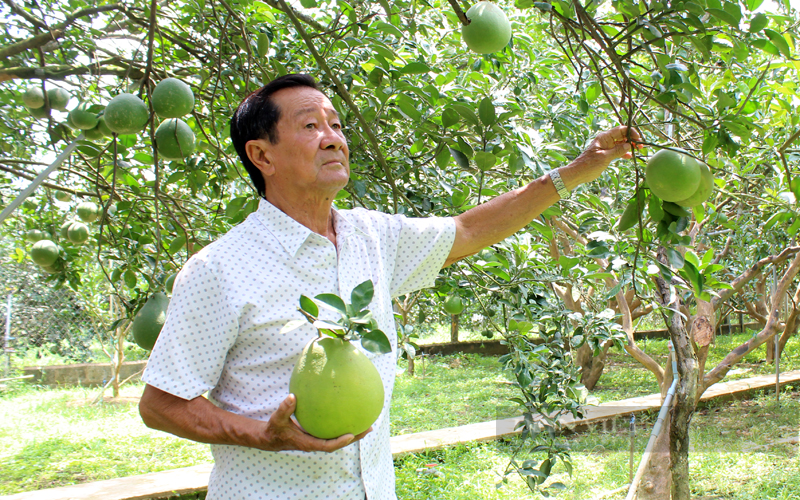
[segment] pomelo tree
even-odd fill
[[[522,405],[530,412],[577,412],[582,398],[579,377],[597,381],[609,346],[618,341],[665,385],[670,376],[636,347],[632,320],[654,309],[666,316],[679,362],[680,382],[672,429],[673,441],[684,446],[702,370],[688,320],[700,316],[714,324],[718,311],[729,310],[730,289],[747,293],[740,258],[769,265],[790,254],[794,200],[780,197],[798,191],[795,141],[798,137],[796,21],[787,4],[770,13],[757,12],[759,0],[737,3],[718,0],[645,3],[629,0],[599,4],[561,1],[497,3],[511,22],[511,42],[486,55],[469,51],[460,34],[469,19],[458,2],[362,2],[304,0],[291,6],[282,0],[72,2],[36,5],[6,0],[0,12],[16,25],[0,35],[0,194],[5,205],[81,133],[65,113],[79,108],[99,120],[58,170],[4,224],[23,250],[33,249],[23,238],[33,229],[56,235],[80,203],[92,201],[100,210],[82,246],[64,244],[49,280],[79,288],[87,262],[96,262],[130,319],[194,253],[257,209],[257,200],[228,139],[227,120],[243,97],[277,75],[305,71],[317,76],[348,127],[352,176],[336,202],[342,207],[360,206],[416,216],[455,215],[573,159],[597,132],[623,122],[643,131],[651,154],[663,147],[680,147],[710,166],[717,186],[709,201],[688,211],[657,200],[644,183],[643,159],[615,164],[596,182],[578,189],[571,200],[550,209],[526,231],[443,272],[441,297],[457,289],[486,320],[488,330],[507,339],[513,350],[504,361],[520,383]],[[783,214],[762,224],[786,229],[789,238],[769,236],[775,246],[758,246],[753,238],[741,238],[734,253],[725,238],[742,230],[731,220],[760,220],[770,213]],[[159,82],[183,81],[195,100],[176,117],[158,106]],[[536,465],[516,465],[533,489],[542,486],[559,456],[553,452]],[[685,447],[674,450],[673,496],[685,499],[688,483]],[[545,359],[527,339],[534,333],[546,341],[560,369],[548,371]],[[628,232],[615,228],[626,208],[636,217]],[[158,130],[167,120],[181,120],[190,133],[177,125],[160,140]],[[130,101],[132,109],[120,114],[114,101]],[[73,200],[59,201],[54,192],[70,193]],[[722,275],[726,264],[737,275]],[[670,484],[663,473],[657,484]]]

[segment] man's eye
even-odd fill
[[[334,123],[333,125],[332,123],[332,127],[336,129],[342,129],[342,125],[338,123]]]
[[[315,124],[313,123],[309,123],[307,124],[306,124],[305,128],[310,129],[315,127]]]

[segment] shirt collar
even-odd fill
[[[309,237],[316,234],[286,214],[266,200],[262,198],[256,213],[260,221],[290,255],[295,256],[302,245]],[[333,221],[336,232],[337,241],[348,237],[356,231],[355,226],[334,207],[333,212]]]

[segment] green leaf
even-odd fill
[[[482,151],[475,152],[474,158],[477,166],[480,170],[485,171],[491,169],[496,163],[497,159],[495,155],[491,153]]]
[[[279,332],[279,334],[285,334],[298,328],[308,323],[304,320],[292,320],[288,322],[282,328]]]
[[[666,252],[668,260],[672,268],[676,269],[680,269],[684,267],[685,261],[683,256],[679,252],[672,248],[666,248]]]
[[[672,202],[668,202],[664,201],[662,206],[665,212],[669,213],[678,217],[689,217],[692,215],[685,208]]]
[[[414,61],[409,63],[399,71],[403,74],[423,74],[427,73],[431,71],[429,67],[425,64],[421,62]]]
[[[711,131],[705,131],[705,134],[702,146],[702,154],[706,155],[710,154],[715,148],[718,142],[718,137],[716,133]]]
[[[449,148],[450,154],[455,160],[457,165],[462,169],[468,170],[470,168],[469,164],[469,160],[466,155],[457,149]]]
[[[700,267],[700,262],[699,258],[693,250],[689,249],[684,255],[685,262],[688,262],[692,264],[697,267]]]
[[[756,11],[762,4],[764,0],[746,0],[746,5],[748,10],[752,12]]]
[[[691,263],[687,261],[684,266],[680,274],[685,277],[691,284],[694,290],[696,296],[700,296],[703,292],[704,287],[703,278],[701,274],[695,266]]]
[[[769,24],[769,20],[766,15],[762,13],[757,13],[753,18],[750,23],[748,31],[751,33],[755,33],[759,32],[765,28]]]
[[[772,55],[779,56],[780,54],[778,48],[774,45],[767,39],[754,39],[750,43],[755,47],[767,53]]]
[[[186,240],[185,235],[181,235],[172,240],[170,244],[169,249],[170,254],[174,254],[181,250],[185,244]]]
[[[791,49],[788,43],[782,34],[780,34],[770,29],[764,29],[764,32],[770,40],[784,57],[788,58],[792,57],[791,53]]]
[[[648,209],[650,216],[653,221],[658,222],[662,220],[664,216],[664,212],[661,205],[661,200],[656,196],[651,194],[648,200]]]
[[[360,311],[370,304],[373,298],[374,292],[374,287],[371,280],[366,280],[354,288],[351,293],[351,302],[352,308],[356,311]]]
[[[417,108],[417,104],[415,100],[409,96],[405,94],[401,94],[397,99],[397,103],[398,107],[403,114],[407,117],[413,121],[418,121],[421,119],[422,115]]]
[[[460,121],[459,113],[457,113],[454,109],[450,108],[446,108],[443,112],[442,117],[442,123],[445,128],[448,128],[456,124]]]
[[[487,98],[482,99],[479,105],[479,112],[480,120],[484,126],[489,126],[493,125],[496,121],[496,114],[494,104],[490,98],[486,97]]]
[[[479,126],[480,122],[479,118],[471,108],[464,104],[459,103],[455,103],[450,106],[459,114],[469,123],[474,126]]]
[[[137,282],[137,275],[130,269],[125,271],[123,275],[123,279],[127,287],[132,289],[136,286]]]
[[[738,19],[726,11],[724,10],[714,8],[706,9],[708,13],[719,20],[723,21],[728,24],[735,28],[739,28],[739,19]]]
[[[370,352],[378,354],[386,354],[392,352],[391,344],[385,333],[380,330],[373,330],[366,333],[361,336],[361,344],[364,349]]]
[[[617,229],[622,232],[635,226],[639,220],[639,215],[644,207],[644,203],[640,205],[636,195],[629,202],[619,220]]]
[[[595,82],[588,86],[585,92],[585,98],[588,103],[591,104],[600,96],[602,92],[602,88],[598,82]]]
[[[435,157],[436,165],[441,169],[442,169],[448,166],[452,157],[449,148],[443,147]]]
[[[321,302],[330,309],[334,310],[341,313],[343,315],[347,315],[347,310],[346,306],[344,302],[338,295],[332,294],[320,294],[314,297],[317,301]]]
[[[269,51],[270,45],[269,37],[264,33],[259,33],[257,39],[257,54],[261,57],[266,56]]]
[[[316,303],[311,299],[305,295],[301,295],[300,300],[300,309],[308,314],[313,317],[319,317],[319,309]]]
[[[346,330],[343,326],[336,323],[324,320],[317,320],[313,322],[313,327],[321,331],[328,330],[335,332],[343,332]]]

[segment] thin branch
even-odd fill
[[[76,75],[90,75],[94,76],[105,75],[110,75],[117,76],[121,78],[128,76],[132,79],[137,80],[141,78],[144,74],[138,69],[125,69],[109,67],[85,66],[55,65],[43,67],[22,67],[0,68],[0,82],[16,79],[35,79],[64,80],[66,77]]]
[[[453,9],[456,14],[462,25],[468,25],[472,22],[466,15],[456,0],[448,0]]]
[[[80,18],[103,12],[115,10],[124,10],[124,6],[120,4],[111,4],[98,7],[82,9],[74,12],[67,17],[65,21],[49,28],[41,21],[34,18],[25,17],[21,12],[14,12],[25,18],[37,28],[47,30],[46,33],[39,34],[25,40],[10,45],[0,49],[0,60],[7,58],[29,49],[39,47],[64,35],[66,28]],[[4,0],[7,4],[12,5],[11,0]]]

